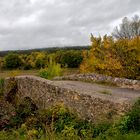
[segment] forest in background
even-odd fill
[[[84,50],[82,49],[86,50],[84,49],[89,49],[89,48],[88,44],[87,46],[72,46],[58,47],[53,47],[39,48],[34,49],[20,50],[14,50],[8,51],[10,50],[4,51],[0,51],[0,57],[3,57],[12,52],[12,53],[23,54],[27,54],[28,55],[32,53],[33,52],[43,52],[54,53],[61,50],[65,51],[66,50]]]

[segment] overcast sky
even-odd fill
[[[136,14],[140,16],[140,0],[0,0],[0,50],[25,49],[38,48],[54,46],[84,45],[90,44],[89,38],[91,33],[96,36],[106,34],[110,34],[114,27],[120,23],[122,18],[126,16],[130,17]]]

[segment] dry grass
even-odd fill
[[[8,70],[9,71],[5,70],[7,71],[0,71],[0,78],[4,78],[14,76],[28,75],[38,75],[38,70],[10,70],[12,71]]]
[[[33,75],[38,76],[39,72],[39,70],[0,70],[0,79],[3,78],[16,76],[27,75]],[[78,74],[79,72],[79,70],[77,69],[63,69],[63,73],[61,74],[65,75]]]
[[[78,68],[66,68],[64,69],[63,70],[63,76],[75,74],[79,74],[80,73]]]

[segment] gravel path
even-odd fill
[[[79,91],[80,93],[87,94],[92,96],[92,95],[96,96],[100,96],[100,97],[115,101],[119,99],[121,101],[123,100],[132,101],[139,97],[140,97],[140,90],[126,89],[117,87],[113,87],[101,85],[93,83],[89,83],[77,81],[54,81],[54,83],[55,83],[61,87],[66,88],[72,90]]]

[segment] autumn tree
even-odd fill
[[[84,57],[83,62],[80,67],[82,73],[83,72],[93,72],[101,74],[111,75],[112,76],[113,76],[115,72],[118,77],[121,74],[120,71],[122,68],[122,67],[117,57],[116,56],[115,51],[112,46],[114,45],[114,39],[113,41],[112,37],[107,37],[106,34],[103,38],[99,37],[98,38],[96,37],[91,36],[91,40],[92,44],[89,52],[84,52],[83,55]]]
[[[43,52],[39,52],[36,57],[35,64],[35,68],[40,69],[40,68],[44,68],[45,66],[46,64],[47,66],[47,54]]]
[[[132,39],[123,39],[115,40],[111,37],[105,35],[104,38],[91,36],[91,41],[92,43],[89,51],[84,51],[83,54],[83,61],[81,65],[80,66],[80,71],[83,73],[91,73],[91,72],[108,75],[118,77],[122,77],[136,79],[140,79],[140,37],[136,37]]]
[[[20,55],[21,58],[24,63],[23,67],[25,68],[23,69],[39,69],[45,67],[46,64],[47,66],[47,60],[46,62],[47,56],[48,55],[44,52],[32,52],[32,53],[28,55],[24,54],[25,55]]]
[[[136,37],[132,39],[125,39],[117,40],[114,45],[115,51],[116,49],[116,54],[120,62],[123,67],[123,72],[122,70],[123,76],[124,77],[135,79],[140,79],[140,37]]]

